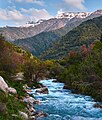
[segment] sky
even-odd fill
[[[18,26],[26,24],[29,21],[35,21],[35,22],[39,20],[40,19],[49,19],[56,16],[58,14],[62,12],[91,12],[95,11],[99,9],[102,9],[102,0],[0,0],[0,27],[5,26]]]

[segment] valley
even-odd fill
[[[10,26],[0,27],[0,95],[0,120],[64,120],[101,120],[102,118],[102,60],[102,8],[93,12],[61,12],[55,16],[51,16],[47,19],[39,19],[36,21],[29,21],[25,24],[20,25],[13,27]],[[19,16],[24,17],[22,14],[16,11],[18,13],[15,15],[11,15],[15,18]],[[26,13],[28,18],[29,12],[24,9],[19,9]],[[43,11],[48,15],[44,9],[40,11],[36,9],[35,11],[39,13]],[[31,1],[39,4],[40,1]],[[9,19],[9,13],[7,13],[8,17]],[[30,1],[25,1],[28,3]],[[10,14],[12,13],[10,10]],[[34,15],[34,19],[36,18]],[[32,9],[29,10],[32,11]]]

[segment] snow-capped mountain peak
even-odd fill
[[[91,13],[92,12],[64,12],[66,13],[61,13],[56,16],[56,18],[66,18],[71,19],[75,17],[78,18],[84,18],[88,17]]]
[[[35,26],[40,24],[45,20],[39,19],[41,20],[36,21],[38,22],[30,21],[25,24],[19,27],[35,27]]]

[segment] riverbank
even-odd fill
[[[27,86],[27,84],[23,86],[23,87],[27,94],[27,96],[23,98],[22,99],[23,102],[27,103],[27,110],[29,114],[29,118],[27,119],[35,120],[40,117],[41,119],[41,117],[45,117],[48,115],[42,111],[36,111],[35,107],[36,105],[40,105],[41,103],[41,101],[36,99],[31,95],[32,91],[30,87]],[[48,92],[46,88],[45,90],[46,87],[39,83],[38,82],[39,85],[38,90],[40,91],[35,91],[43,94],[49,94],[46,92]],[[33,86],[33,89],[37,89],[37,88]]]
[[[39,117],[44,117],[47,115],[42,111],[37,112],[35,108],[34,109],[35,105],[39,105],[41,102],[41,101],[36,99],[30,95],[30,92],[32,92],[31,88],[26,84],[24,83],[26,82],[21,79],[17,80],[17,79],[12,81],[12,79],[10,82],[6,81],[0,76],[0,120],[11,120],[15,119],[20,120],[35,120]],[[33,90],[34,88],[38,88],[38,87],[42,89],[43,85],[39,83],[35,83],[35,87],[33,83]],[[8,82],[9,84],[9,85],[7,84]],[[12,89],[11,87],[12,85]]]

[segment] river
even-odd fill
[[[39,105],[37,105],[35,106],[37,111],[43,111],[47,113],[48,113],[48,117],[44,118],[40,118],[37,120],[102,120],[102,109],[96,108],[93,107],[93,104],[95,104],[94,100],[89,96],[82,95],[78,94],[74,94],[69,90],[63,89],[64,83],[59,83],[53,82],[52,78],[51,80],[42,80],[41,83],[46,86],[48,87],[49,93],[50,94],[33,94],[35,98],[36,98],[42,101],[43,102]]]

